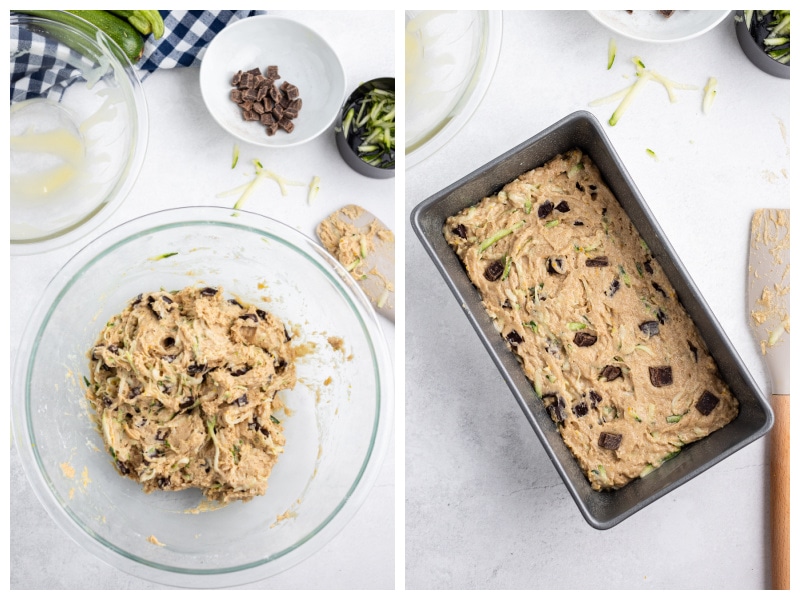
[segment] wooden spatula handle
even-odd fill
[[[770,490],[772,548],[772,590],[789,590],[790,569],[790,446],[789,395],[772,395],[772,406],[776,417],[770,435]]]

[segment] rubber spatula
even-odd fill
[[[373,305],[378,313],[393,321],[395,316],[395,243],[394,234],[375,216],[361,207],[350,204],[331,214],[318,225],[316,232],[323,245],[350,273],[354,277]]]
[[[775,419],[769,438],[770,452],[770,488],[772,571],[772,589],[789,590],[790,521],[789,517],[790,485],[790,457],[789,432],[790,328],[789,209],[759,209],[752,215],[748,275],[748,320],[768,369],[772,385],[771,402]]]

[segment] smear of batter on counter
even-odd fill
[[[780,281],[771,286],[765,285],[755,303],[756,307],[750,314],[752,321],[755,325],[762,325],[770,321],[773,326],[767,338],[759,341],[762,355],[766,354],[768,349],[778,343],[784,332],[790,333],[790,318],[786,301],[781,300],[790,293],[790,266],[787,262],[782,272]],[[779,266],[783,264],[782,254],[790,250],[790,229],[786,211],[777,211],[760,209],[755,211],[751,223],[751,252],[763,246],[768,247],[774,266]],[[750,265],[755,279],[759,279],[761,275]]]
[[[188,288],[178,291],[151,291],[139,295],[119,314],[110,318],[90,352],[91,382],[87,394],[95,409],[105,444],[119,473],[140,482],[145,492],[199,488],[207,498],[224,504],[234,500],[246,501],[266,492],[268,476],[284,448],[283,426],[276,414],[284,407],[278,392],[295,387],[295,356],[286,327],[272,314],[235,298],[226,299],[221,288]]]

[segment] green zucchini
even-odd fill
[[[95,10],[79,10],[69,11],[47,10],[12,10],[12,12],[31,15],[69,25],[81,31],[90,37],[94,39],[98,28],[116,43],[131,62],[135,63],[141,58],[144,48],[144,41],[141,35],[127,22],[105,11]],[[68,45],[75,47],[71,42],[64,40]]]

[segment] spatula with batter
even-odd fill
[[[356,205],[348,205],[331,214],[317,226],[317,235],[323,245],[352,275],[380,314],[394,322],[395,312],[395,243],[394,234],[375,215]]]
[[[789,527],[790,453],[789,439],[790,319],[789,210],[761,209],[754,213],[751,224],[748,282],[748,320],[765,361],[772,381],[772,406],[775,416],[774,426],[770,434],[770,496],[772,543],[772,588],[789,590]]]

